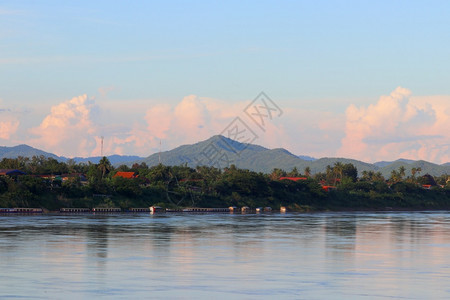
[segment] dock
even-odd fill
[[[42,213],[44,212],[42,208],[0,208],[0,213],[11,213],[28,214]]]
[[[113,213],[122,212],[121,208],[94,208],[93,207],[92,212],[103,213]]]
[[[88,208],[61,208],[60,211],[62,213],[85,213],[90,212],[90,209]]]

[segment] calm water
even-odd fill
[[[450,299],[450,213],[415,213],[384,213],[248,214],[168,214],[66,215],[0,216],[0,298],[49,299],[113,298],[222,299],[258,299],[262,298],[281,299]]]

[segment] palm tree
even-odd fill
[[[416,171],[418,174],[422,171],[421,167],[418,167],[416,170]]]
[[[383,182],[385,181],[385,179],[382,174],[381,172],[371,172],[374,173],[372,179],[372,181],[376,181]]]
[[[417,171],[417,168],[413,167],[411,170],[412,177],[415,178],[415,175]]]
[[[370,181],[371,178],[369,172],[367,170],[363,170],[362,173],[362,178],[363,180]]]
[[[271,180],[279,180],[280,177],[282,177],[286,176],[286,172],[283,170],[278,168],[274,168],[269,176]]]
[[[400,181],[405,175],[405,172],[406,170],[404,166],[400,166],[399,168],[399,172],[398,173],[400,177]]]
[[[327,165],[326,168],[326,178],[327,182],[331,182],[331,177],[333,173],[333,168],[329,165]]]
[[[98,169],[102,172],[102,179],[104,178],[106,174],[110,172],[112,168],[111,164],[108,158],[104,156],[100,161],[98,165]]]
[[[298,177],[300,175],[298,171],[297,167],[295,167],[291,170],[292,171],[288,173],[288,176],[293,177]]]
[[[398,170],[393,170],[392,169],[391,174],[390,180],[394,183],[399,181],[400,180],[400,176],[399,172],[396,171]]]
[[[310,177],[311,174],[311,170],[309,166],[307,166],[306,168],[305,166],[304,173],[306,177]]]
[[[341,181],[343,176],[344,165],[340,162],[336,162],[334,165],[333,170],[334,175],[335,173],[335,184],[336,182],[338,178],[338,176]]]

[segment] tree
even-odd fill
[[[334,165],[333,170],[334,175],[335,173],[335,182],[337,178],[342,179],[343,175],[344,165],[340,162],[336,162]]]
[[[362,178],[360,179],[364,181],[375,182],[384,182],[385,180],[385,179],[381,173],[381,172],[368,171],[364,170],[362,173]]]
[[[411,170],[411,174],[414,179],[415,177],[416,172],[417,174],[417,168],[413,167]]]
[[[357,169],[353,164],[349,163],[348,163],[344,165],[343,164],[342,172],[342,176],[345,178],[349,178],[352,182],[356,182],[357,181],[358,173]]]
[[[269,176],[270,179],[273,180],[279,180],[280,177],[284,177],[286,176],[286,172],[283,170],[278,168],[274,168]]]
[[[306,177],[310,177],[311,175],[311,169],[308,165],[306,168],[305,166],[304,173]]]
[[[108,174],[112,169],[112,166],[108,158],[104,156],[100,161],[98,165],[97,166],[99,170],[100,170],[102,175],[101,178],[103,179],[107,173]]]
[[[398,173],[400,177],[400,180],[404,178],[402,177],[404,177],[406,173],[405,172],[406,170],[404,166],[400,166],[399,168],[399,172]]]
[[[391,183],[394,183],[400,181],[400,176],[398,172],[396,171],[398,170],[392,170],[391,173],[390,179]]]
[[[287,175],[290,177],[299,177],[300,175],[299,171],[298,171],[297,167],[294,167]]]
[[[329,165],[327,165],[326,168],[326,180],[328,183],[332,181],[333,173],[333,168]]]
[[[68,168],[68,172],[71,173],[75,173],[75,169],[76,163],[74,159],[68,159],[66,162]]]
[[[374,172],[372,171],[363,170],[362,173],[362,175],[361,180],[364,181],[372,181],[370,180],[371,178],[370,174]]]

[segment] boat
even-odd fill
[[[151,213],[159,212],[163,212],[165,211],[162,207],[158,206],[150,206],[149,209]]]
[[[251,209],[247,206],[243,206],[242,208],[241,206],[241,212],[247,212]]]

